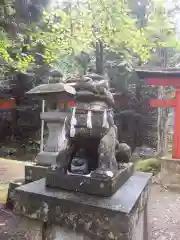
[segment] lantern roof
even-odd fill
[[[76,92],[74,88],[71,86],[67,84],[60,83],[57,83],[53,84],[42,84],[34,88],[27,92],[28,95],[44,98],[48,97],[59,98],[62,94],[71,95],[75,95]]]

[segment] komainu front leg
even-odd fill
[[[98,167],[92,174],[92,176],[96,177],[105,178],[112,178],[114,174],[113,172],[117,171],[118,168],[115,155],[116,137],[116,133],[114,127],[110,127],[110,128],[107,134],[102,138],[100,142],[98,151],[99,155]]]

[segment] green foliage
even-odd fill
[[[33,29],[34,37],[37,42],[41,42],[45,47],[45,53],[44,57],[46,62],[50,64],[57,62],[62,58],[64,63],[65,55],[69,55],[66,59],[74,59],[74,57],[82,51],[88,52],[94,49],[94,43],[99,40],[103,41],[106,50],[110,50],[122,54],[129,59],[131,59],[135,56],[137,56],[141,62],[146,62],[150,59],[152,52],[159,47],[168,47],[179,48],[180,44],[176,37],[173,23],[169,19],[168,13],[165,8],[163,0],[153,0],[151,5],[149,5],[149,13],[145,26],[139,28],[136,23],[136,18],[132,17],[126,1],[121,0],[117,0],[113,2],[110,0],[89,0],[89,1],[75,5],[70,5],[64,9],[57,9],[50,12],[44,12],[44,17],[41,24],[45,27],[43,33],[39,28]],[[69,62],[73,69],[77,69],[77,64],[72,64],[72,61]]]
[[[168,8],[165,8],[165,1],[163,0],[153,0],[151,5],[149,6],[149,10],[150,12],[147,26],[144,29],[147,38],[148,38],[152,45],[151,57],[148,61],[148,66],[163,67],[174,66],[175,61],[175,52],[179,51],[180,46],[180,42],[177,33],[176,35],[176,30],[173,18],[169,12]]]
[[[5,66],[21,71],[25,71],[30,67],[34,66],[35,60],[34,54],[37,44],[41,44],[44,48],[43,53],[38,53],[44,60],[44,64],[59,66],[63,69],[63,72],[72,71],[82,71],[82,65],[79,70],[80,61],[75,61],[77,55],[83,52],[90,52],[94,50],[95,42],[101,40],[105,48],[121,54],[130,59],[136,55],[144,63],[150,59],[152,50],[162,46],[169,47],[179,48],[180,45],[175,36],[174,27],[168,17],[168,12],[164,9],[164,0],[153,0],[151,5],[149,5],[150,13],[146,22],[148,25],[138,28],[136,18],[133,17],[128,7],[128,1],[120,0],[110,1],[112,0],[89,0],[75,4],[68,4],[64,9],[53,9],[43,12],[42,22],[36,24],[26,25],[21,32],[22,40],[14,36],[12,41],[8,31],[4,29],[0,30],[0,54]],[[12,1],[0,5],[3,18],[10,18],[12,24],[15,17],[15,9]],[[25,45],[24,40],[28,35],[31,41]],[[28,51],[23,51],[24,46]],[[8,8],[13,11],[7,11]]]
[[[113,6],[111,0],[91,0],[78,6],[70,6],[67,11],[58,9],[53,12],[44,12],[44,16],[42,25],[46,26],[46,29],[42,32],[40,28],[33,29],[33,39],[45,46],[45,56],[46,62],[51,63],[57,61],[58,57],[67,54],[72,57],[81,52],[82,51],[89,51],[94,49],[94,43],[98,40],[102,40],[107,50],[108,49],[112,49],[113,51],[120,52],[126,55],[130,56],[134,53],[138,54],[145,62],[149,57],[149,51],[151,46],[142,31],[136,27],[136,21],[129,16],[129,11],[125,2],[121,0],[115,1]]]
[[[136,25],[136,20],[130,16],[130,10],[128,9],[127,2],[120,0],[114,1],[112,6],[112,1],[108,0],[99,0],[97,1],[91,0],[89,4],[89,9],[88,15],[89,19],[92,23],[98,23],[99,31],[97,38],[102,40],[108,48],[117,52],[123,53],[124,55],[131,56],[136,53],[145,61],[148,57],[149,50],[148,47],[147,40],[144,35],[144,34]]]
[[[32,40],[35,44],[40,43],[45,47],[45,51],[43,56],[45,60],[48,64],[61,62],[59,59],[64,59],[62,62],[66,62],[64,60],[66,59],[71,61],[71,58],[77,56],[75,55],[79,53],[84,50],[88,51],[92,48],[91,44],[93,40],[92,28],[86,24],[85,24],[80,15],[79,10],[75,11],[75,9],[66,11],[58,9],[58,10],[48,13],[44,12],[43,16],[43,20],[40,27],[33,27],[31,35]]]
[[[1,27],[0,32],[0,55],[6,63],[7,62],[9,61],[9,55],[7,50],[8,48],[11,44],[10,40],[8,39],[7,35]]]
[[[145,33],[147,37],[154,47],[160,46],[165,47],[179,48],[180,47],[180,43],[176,36],[174,23],[172,22],[170,18],[167,10],[165,7],[165,1],[163,0],[153,0],[151,5],[151,9],[149,17],[148,24],[145,28]]]
[[[17,30],[19,26],[16,22],[16,13],[14,5],[15,2],[12,0],[5,0],[0,2],[0,58],[1,64],[5,72],[11,69],[19,71],[26,71],[29,66],[29,65],[33,64],[34,60],[33,56],[31,54],[27,53],[23,53],[24,41],[25,35],[18,35],[18,31]]]
[[[160,164],[160,160],[152,158],[144,160],[142,160],[136,163],[135,167],[136,171],[149,172],[153,173],[153,175],[157,174],[160,170],[161,165]]]
[[[40,144],[38,142],[31,139],[29,139],[28,142],[25,147],[26,148],[26,152],[29,153],[38,153],[40,149]]]

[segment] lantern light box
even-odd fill
[[[73,107],[75,107],[76,104],[75,101],[71,100],[66,102],[60,102],[59,104],[61,112],[62,111],[72,111]]]

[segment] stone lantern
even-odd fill
[[[62,139],[63,127],[67,118],[67,117],[71,116],[71,105],[73,101],[75,93],[75,89],[67,84],[59,83],[53,84],[43,84],[38,86],[27,92],[28,95],[41,100],[45,101],[45,111],[41,112],[40,117],[42,121],[47,125],[48,131],[48,137],[44,145],[43,140],[42,142],[41,150],[35,159],[35,166],[27,166],[25,169],[25,177],[27,182],[37,180],[44,176],[46,170],[48,166],[56,164],[56,158],[58,154],[61,149],[62,143],[61,145]]]

